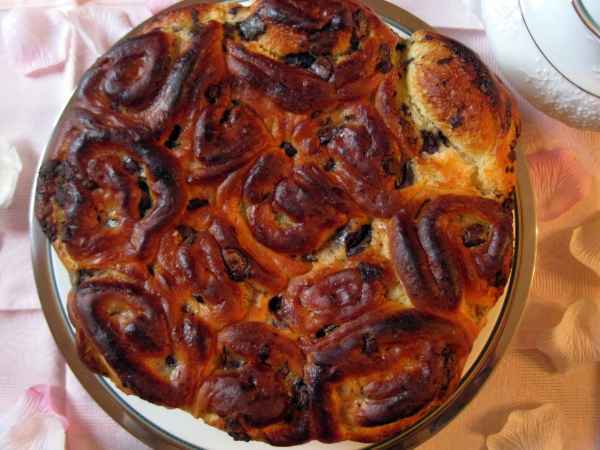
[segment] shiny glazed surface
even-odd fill
[[[504,89],[469,50],[432,32],[418,33],[403,43],[368,10],[352,2],[262,1],[247,9],[229,5],[190,7],[158,16],[135,36],[119,44],[88,70],[55,143],[53,158],[41,169],[36,215],[67,267],[78,276],[68,307],[77,330],[81,357],[93,369],[109,376],[125,390],[162,405],[185,409],[240,439],[261,439],[276,445],[291,445],[311,439],[376,441],[395,435],[444,400],[457,385],[462,366],[487,310],[501,294],[509,273],[512,250],[512,195],[518,118]]]

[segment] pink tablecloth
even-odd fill
[[[67,434],[68,447],[73,450],[146,448],[112,421],[85,393],[65,364],[50,335],[37,299],[30,264],[27,215],[30,187],[36,161],[48,138],[54,120],[72,89],[72,83],[62,71],[36,78],[20,76],[4,64],[0,74],[0,135],[16,146],[24,165],[14,204],[9,210],[0,210],[0,403],[0,412],[11,406],[27,387],[41,383],[62,386],[66,393],[62,407],[72,425]],[[517,350],[519,337],[480,394],[455,421],[422,447],[426,449],[485,449],[485,437],[500,430],[509,412],[517,408],[531,408],[550,401],[557,404],[565,414],[570,449],[599,448],[600,400],[600,376],[597,364],[588,364],[563,374],[554,373],[539,354]],[[556,324],[567,306],[582,296],[600,298],[600,278],[575,260],[568,252],[568,244],[573,228],[600,209],[600,178],[595,176],[591,191],[579,204],[555,220],[540,223],[540,249],[537,275],[520,336],[529,330]],[[600,135],[572,130],[543,115],[521,100],[520,104],[525,118],[523,148],[527,153],[556,149],[573,152],[591,174],[600,175]],[[433,24],[444,27],[443,31],[474,48],[493,69],[497,69],[483,31],[474,18],[464,13],[458,0],[442,2],[437,1],[397,0],[402,5],[422,15]],[[127,12],[134,24],[149,13],[141,3],[111,1],[113,7]],[[15,0],[0,0],[0,18],[12,4]],[[5,49],[0,48],[0,61],[6,61]],[[48,5],[42,0],[28,0],[32,3]],[[537,173],[538,183],[540,178],[549,175]]]

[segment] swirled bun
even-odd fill
[[[519,131],[518,113],[507,91],[472,52],[456,42],[430,31],[419,31],[406,41],[397,36],[368,8],[353,0],[258,0],[250,6],[226,3],[180,7],[161,13],[112,48],[86,72],[50,146],[51,157],[41,168],[35,208],[37,219],[75,281],[68,303],[81,357],[91,369],[111,378],[122,390],[158,404],[185,410],[240,440],[260,440],[283,447],[312,440],[376,442],[391,437],[429,413],[457,388],[466,358],[490,308],[502,294],[511,270],[513,235],[514,148]]]

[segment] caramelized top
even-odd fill
[[[95,371],[110,377],[121,389],[155,403],[185,410],[241,440],[253,439],[284,446],[317,439],[328,443],[347,439],[372,443],[395,435],[441,404],[457,387],[466,358],[489,309],[501,295],[510,274],[513,246],[514,151],[519,125],[516,109],[503,86],[468,48],[435,33],[421,31],[402,41],[367,8],[354,0],[258,0],[248,7],[230,3],[181,7],[161,13],[112,48],[86,72],[51,142],[51,158],[42,166],[36,200],[36,217],[75,281],[68,304],[82,359]]]

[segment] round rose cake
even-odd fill
[[[403,41],[366,6],[354,0],[258,0],[250,6],[227,3],[175,7],[156,16],[112,48],[85,73],[50,145],[51,159],[41,167],[35,215],[74,280],[68,304],[81,358],[92,370],[110,378],[120,389],[157,404],[184,410],[240,440],[259,440],[283,447],[314,440],[375,442],[391,437],[432,411],[456,389],[466,359],[490,309],[502,294],[512,266],[515,144],[519,133],[518,113],[505,88],[469,48],[431,31],[420,31]]]

